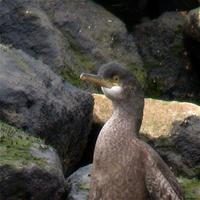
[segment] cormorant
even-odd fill
[[[101,86],[103,92],[108,98],[112,100],[114,110],[112,116],[103,127],[98,137],[95,148],[91,178],[91,186],[89,194],[89,200],[164,200],[182,200],[183,198],[179,185],[175,177],[169,168],[158,154],[147,144],[137,137],[138,131],[137,125],[138,113],[138,105],[142,105],[140,101],[144,101],[142,90],[136,78],[126,69],[119,64],[115,63],[109,63],[102,66],[97,75],[83,73],[80,78],[83,80],[87,80]]]

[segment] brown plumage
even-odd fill
[[[94,82],[102,86],[102,89],[105,95],[112,100],[114,109],[113,115],[107,122],[102,129],[98,137],[95,148],[92,172],[91,181],[91,187],[89,197],[90,200],[146,200],[150,199],[155,200],[179,200],[183,199],[179,185],[177,182],[175,177],[168,167],[156,152],[147,144],[137,138],[138,130],[141,123],[140,120],[142,116],[143,104],[144,100],[142,91],[136,79],[125,69],[115,63],[109,63],[101,68],[97,77],[85,74],[82,75],[81,78]]]

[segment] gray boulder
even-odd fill
[[[142,62],[138,53],[134,42],[132,36],[128,34],[125,25],[117,18],[100,6],[89,0],[68,0],[64,1],[60,0],[51,1],[39,0],[4,0],[0,2],[0,31],[1,43],[8,44],[21,49],[30,55],[41,60],[72,83],[78,86],[82,84],[79,80],[80,72],[87,71],[95,71],[102,64],[115,60],[125,65],[134,71],[140,81],[144,84],[145,76],[145,72],[142,66]]]
[[[5,121],[30,133],[44,138],[47,143],[55,147],[61,159],[64,168],[64,172],[68,174],[77,166],[82,157],[82,153],[86,145],[90,128],[90,124],[92,115],[93,99],[90,95],[64,82],[63,80],[50,70],[48,66],[37,60],[29,56],[20,50],[10,49],[8,47],[1,45],[0,48],[0,103],[1,107],[0,112],[0,119]]]
[[[147,95],[155,97],[159,97],[178,98],[183,99],[190,98],[194,98],[196,93],[198,79],[192,69],[190,60],[188,56],[188,53],[184,46],[184,37],[183,33],[184,25],[186,21],[186,13],[180,12],[169,12],[163,14],[157,19],[150,21],[145,22],[136,26],[133,33],[137,47],[142,58],[144,63],[144,67],[146,70],[148,75],[147,80]]]
[[[18,200],[24,199],[43,200],[57,200],[62,199],[65,192],[64,181],[64,176],[62,170],[61,164],[56,152],[52,147],[45,145],[43,141],[35,137],[29,135],[20,130],[10,126],[4,123],[0,122],[0,199],[3,200],[13,199]]]
[[[66,185],[68,188],[68,193],[67,200],[87,200],[88,198],[88,194],[90,186],[90,174],[92,165],[88,165],[79,169],[75,172],[69,177],[68,177],[66,181]]]

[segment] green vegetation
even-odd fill
[[[84,190],[89,190],[90,188],[90,187],[89,183],[83,183],[79,185],[79,189]]]
[[[147,97],[154,98],[160,98],[162,95],[162,89],[160,88],[161,84],[160,80],[155,79],[153,80],[149,78],[151,76],[147,76],[146,81],[146,89],[145,93]],[[151,70],[156,68],[160,68],[163,66],[158,63],[154,62],[149,63],[151,62],[148,62],[144,63],[144,68],[147,72],[147,73],[151,72]]]
[[[76,61],[75,62],[73,65],[74,66],[68,66],[70,65],[66,63],[64,67],[58,71],[58,74],[70,83],[75,86],[80,87],[84,85],[83,81],[80,80],[80,74],[83,72],[88,72],[93,70],[94,68],[94,63],[92,62],[92,58],[84,52],[85,51],[80,49],[82,48],[78,46],[80,45],[75,43],[77,43],[75,38],[74,37],[69,31],[65,31],[66,36],[68,39],[67,41],[69,42],[72,55],[70,55],[74,58],[72,60]],[[82,71],[83,70],[85,71]]]
[[[0,44],[0,49],[9,54],[11,58],[13,58],[16,62],[18,67],[22,70],[26,72],[30,69],[29,65],[28,64],[24,58],[20,55],[19,56],[18,52],[13,53],[13,51],[9,48],[12,48],[12,46],[8,46]]]
[[[151,71],[150,70],[155,68],[159,68],[162,66],[158,63],[154,62],[150,63],[151,62],[146,62],[145,64],[144,62],[144,67],[147,71]]]
[[[147,81],[147,85],[146,96],[150,97],[151,98],[159,98],[162,96],[162,92],[163,93],[161,88],[160,87],[160,83],[156,80],[152,80],[148,78]]]
[[[40,139],[33,137],[18,129],[6,124],[2,122],[0,122],[0,165],[9,165],[13,167],[19,168],[21,167],[30,165],[34,163],[40,166],[43,166],[44,162],[43,160],[32,156],[30,152],[30,148],[35,144],[41,145],[41,149],[43,144],[43,143]]]
[[[185,196],[185,200],[200,200],[200,180],[196,179],[189,179],[181,177],[178,180],[181,185]]]
[[[58,73],[64,80],[66,80],[73,85],[78,87],[82,87],[80,86],[84,83],[80,80],[80,77],[76,74],[75,73],[72,69],[65,68],[61,69]]]
[[[170,49],[171,53],[176,57],[179,58],[183,56],[184,48],[182,44],[181,43],[179,44],[174,44]]]
[[[146,71],[144,69],[140,68],[139,69],[135,63],[132,63],[127,66],[130,71],[132,71],[132,72],[135,76],[143,88],[144,88],[146,84],[145,80],[146,82]]]

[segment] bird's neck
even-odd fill
[[[124,124],[125,127],[119,127],[126,130],[129,130],[129,133],[134,136],[137,136],[138,134],[136,128],[136,118],[137,120],[135,105],[131,104],[133,103],[126,102],[128,103],[113,102],[113,107],[114,109],[113,114],[111,118],[114,119],[115,119],[116,122],[120,124]],[[115,125],[118,126],[118,124]]]

